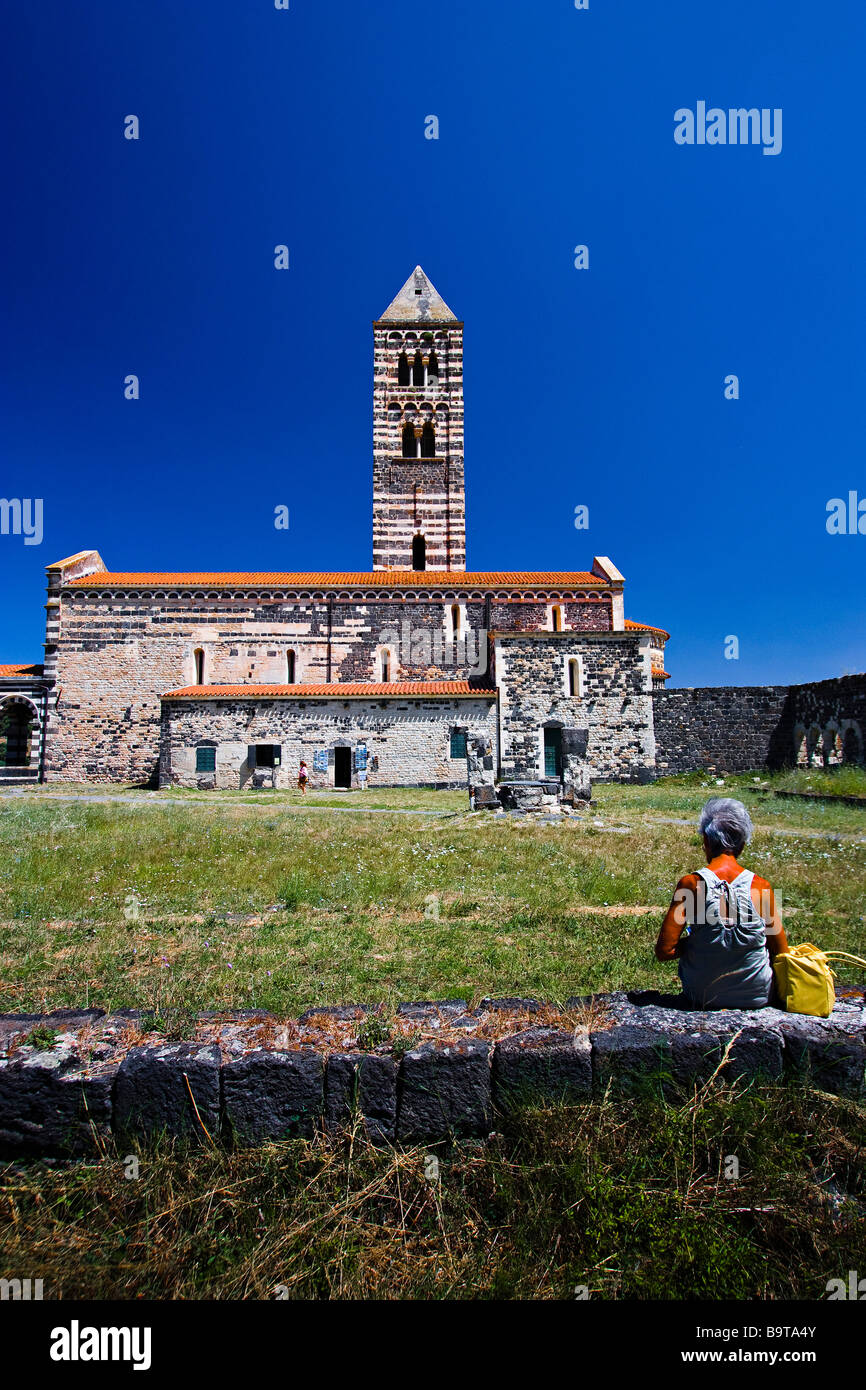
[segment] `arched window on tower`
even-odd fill
[[[428,363],[427,372],[427,385],[433,385],[438,381],[439,373],[438,359],[435,352],[431,352]]]
[[[559,632],[563,630],[562,625],[562,611],[560,605],[556,604],[551,606],[551,630],[555,632]]]
[[[414,358],[413,367],[413,385],[416,387],[424,387],[425,383],[425,372],[421,352],[417,351]]]
[[[195,673],[195,685],[203,685],[205,682],[205,661],[204,652],[200,647],[194,651]]]
[[[290,649],[287,653],[287,684],[291,685],[295,684],[296,678],[296,656],[295,651]]]
[[[420,534],[416,534],[413,538],[412,545],[412,569],[416,571],[422,571],[426,570],[426,541],[424,536]]]
[[[409,386],[411,383],[411,373],[408,359],[405,351],[400,354],[398,361],[398,373],[397,371],[398,384],[402,386]]]
[[[403,425],[402,436],[402,456],[405,458],[413,458],[417,456],[417,443],[415,435],[414,426],[410,424]]]
[[[430,458],[435,457],[435,431],[433,425],[429,423],[424,425],[421,438],[421,457],[426,458]]]

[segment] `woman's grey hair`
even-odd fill
[[[740,801],[730,798],[714,798],[707,802],[702,809],[698,825],[699,833],[706,839],[713,856],[727,852],[737,857],[750,841],[753,833],[753,825],[747,809]]]

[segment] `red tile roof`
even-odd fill
[[[43,674],[43,666],[36,664],[0,664],[0,679],[27,677],[41,677]]]
[[[624,628],[632,630],[641,630],[660,634],[666,639],[670,639],[670,633],[661,628],[627,619],[624,619]]]
[[[655,678],[660,678],[669,679],[671,675],[664,670],[664,669],[656,667],[652,667],[652,676]]]
[[[69,587],[249,588],[264,587],[295,588],[338,588],[365,587],[398,588],[407,587],[440,589],[444,588],[575,587],[608,587],[609,581],[591,572],[492,572],[379,570],[368,572],[119,572],[99,571],[70,580]]]
[[[257,684],[235,685],[196,685],[165,692],[162,699],[260,699],[283,698],[291,699],[330,698],[437,697],[474,696],[495,698],[495,692],[491,687],[478,688],[463,680],[447,681],[408,681],[384,683],[337,683],[278,685]]]

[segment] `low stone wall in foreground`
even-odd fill
[[[605,1093],[626,1094],[647,1083],[680,1094],[715,1077],[799,1081],[851,1098],[866,1097],[866,1011],[862,990],[848,990],[825,1021],[768,1009],[752,1013],[683,1011],[674,996],[620,993],[570,1001],[561,1009],[532,1000],[485,1000],[473,1011],[462,1001],[401,1005],[388,1025],[379,1011],[362,1006],[310,1011],[297,1020],[282,1020],[260,1012],[199,1015],[184,1041],[157,1035],[152,1016],[128,1012],[106,1016],[98,1010],[0,1016],[0,1156],[99,1156],[112,1137],[121,1143],[166,1135],[243,1145],[340,1130],[359,1122],[373,1141],[411,1144],[487,1135],[515,1110],[538,1101],[582,1102]]]

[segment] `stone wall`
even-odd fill
[[[674,1098],[687,1096],[719,1074],[723,1085],[735,1080],[794,1081],[853,1098],[863,1097],[866,1062],[866,1016],[862,991],[848,991],[825,1020],[768,1009],[748,1013],[684,1011],[679,996],[617,994],[568,1001],[562,1009],[525,999],[485,1000],[471,1011],[465,1000],[399,1005],[391,1022],[379,1015],[376,1044],[365,1043],[365,1025],[372,1010],[363,1006],[310,1010],[297,1021],[256,1013],[201,1016],[184,1042],[172,1042],[153,1032],[154,1019],[128,1012],[107,1017],[101,1010],[0,1016],[0,1156],[16,1159],[46,1155],[97,1158],[114,1136],[120,1143],[166,1135],[206,1143],[252,1144],[341,1130],[358,1123],[374,1142],[416,1143],[489,1134],[523,1106],[543,1102],[579,1104],[611,1091],[618,1095],[649,1086]],[[41,1046],[28,1041],[38,1027]]]
[[[502,779],[531,780],[544,776],[543,735],[544,725],[562,729],[564,752],[585,764],[593,781],[616,780],[648,780],[654,769],[650,651],[648,635],[638,632],[580,633],[566,632],[529,637],[495,633],[495,679],[500,690],[500,768]],[[579,660],[581,695],[568,695],[568,662],[573,657]]]
[[[722,772],[742,771],[778,764],[781,745],[778,731],[785,721],[789,689],[785,686],[775,687],[728,687],[655,690],[652,697],[656,748],[656,772],[661,776],[713,767]]]
[[[866,675],[856,675],[793,686],[721,687],[656,690],[653,695],[657,775],[667,775],[712,767],[725,773],[765,767],[772,769],[796,763],[829,766],[845,761],[863,762],[866,725]]]
[[[288,652],[295,653],[295,683],[368,682],[380,679],[380,653],[384,640],[391,652],[391,680],[474,679],[485,685],[488,660],[486,629],[544,628],[548,622],[547,606],[539,602],[465,601],[458,592],[404,599],[343,596],[293,602],[256,593],[114,590],[95,587],[53,589],[50,618],[56,698],[47,739],[46,774],[47,780],[148,781],[156,777],[159,744],[160,698],[163,692],[196,684],[196,650],[203,652],[206,684],[285,684]],[[563,620],[569,627],[606,631],[611,624],[611,601],[591,594],[562,600]],[[465,649],[447,645],[453,633],[451,607],[455,600],[460,604],[462,630],[469,633]]]
[[[352,753],[352,786],[359,786],[354,757],[358,744],[366,746],[368,787],[414,785],[464,788],[467,784],[467,759],[450,757],[451,730],[465,731],[468,743],[488,750],[492,770],[496,736],[496,700],[492,693],[482,698],[390,699],[386,702],[366,699],[240,700],[183,699],[164,702],[160,764],[160,784],[235,789],[255,783],[256,776],[248,755],[249,745],[268,744],[280,746],[280,766],[257,779],[269,786],[286,787],[295,786],[301,757],[308,763],[311,788],[335,785],[335,748],[348,747]],[[196,773],[196,747],[216,745],[216,774]],[[328,750],[328,771],[314,769],[314,752]]]

